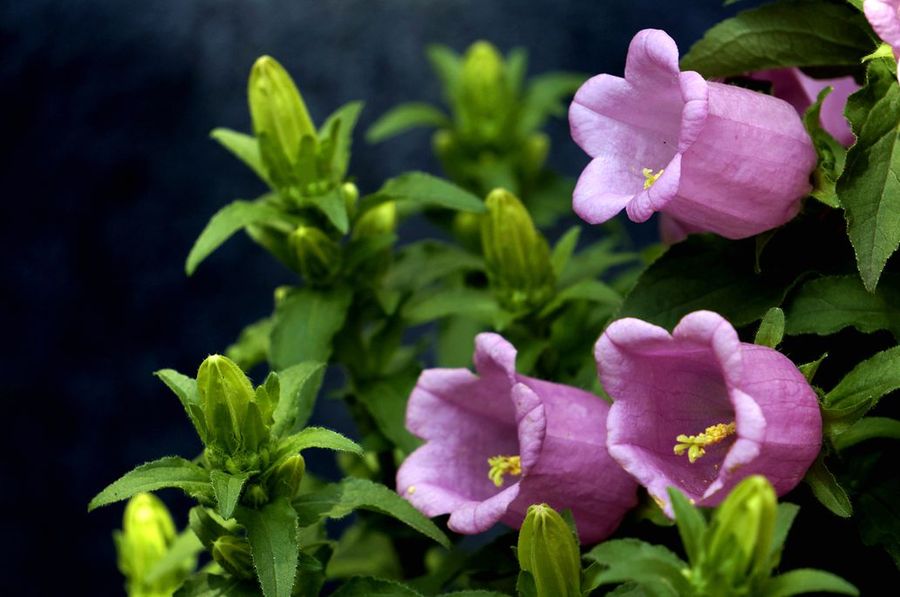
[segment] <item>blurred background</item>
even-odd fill
[[[243,236],[235,237],[187,279],[182,266],[192,243],[212,214],[231,199],[256,197],[264,188],[252,173],[207,137],[214,126],[250,131],[245,92],[249,68],[260,54],[272,54],[293,74],[316,122],[349,99],[367,102],[356,135],[351,169],[363,194],[375,190],[384,179],[410,169],[439,171],[429,149],[429,132],[414,132],[377,146],[366,146],[361,134],[381,114],[400,101],[422,100],[440,104],[440,90],[423,55],[426,44],[439,41],[461,52],[473,41],[486,38],[505,52],[517,45],[530,50],[530,74],[553,70],[621,73],[629,40],[645,26],[666,29],[685,51],[710,26],[733,12],[714,0],[673,3],[652,0],[30,0],[0,4],[0,83],[5,142],[0,145],[0,187],[3,191],[0,243],[6,257],[2,296],[7,333],[2,368],[4,450],[0,475],[3,538],[0,542],[4,595],[122,594],[110,532],[121,523],[122,504],[86,514],[88,500],[108,483],[139,463],[169,454],[194,455],[201,447],[177,400],[151,373],[167,366],[192,375],[205,355],[223,350],[246,324],[270,313],[274,286],[295,281],[293,275]],[[588,161],[570,139],[565,121],[550,125],[552,167],[575,177]],[[319,407],[315,420],[352,433],[340,413]],[[183,526],[186,510],[175,491],[162,493]],[[401,238],[422,235],[421,221],[410,221],[401,230]],[[328,474],[326,463],[310,462],[311,469]],[[644,226],[646,242],[656,233]]]

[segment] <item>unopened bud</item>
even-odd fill
[[[514,311],[528,310],[538,307],[547,301],[554,291],[555,277],[552,267],[549,248],[545,239],[535,227],[526,209],[516,197],[504,189],[496,189],[489,194],[486,200],[488,212],[482,219],[481,226],[482,248],[492,289],[505,307]]]
[[[254,483],[248,486],[245,491],[242,498],[245,503],[251,507],[258,508],[268,503],[269,501],[269,495],[262,485]]]
[[[341,195],[344,201],[348,216],[352,217],[356,211],[356,206],[359,195],[359,191],[356,185],[351,182],[346,182],[341,185],[340,190]]]
[[[253,563],[249,543],[245,540],[232,535],[225,535],[216,539],[212,545],[211,554],[215,562],[232,575],[244,579],[249,579],[254,577]]]
[[[581,597],[581,565],[579,547],[572,531],[562,517],[547,504],[531,505],[519,533],[517,552],[520,568],[532,575],[538,596],[571,597]]]
[[[476,253],[481,252],[481,225],[482,215],[470,212],[466,212],[460,211],[455,214],[452,226],[453,233],[463,247]]]
[[[331,281],[340,268],[341,249],[339,244],[317,228],[312,226],[299,226],[290,237],[290,243],[294,250],[301,273],[307,281],[313,284],[325,284]]]
[[[546,134],[540,133],[534,133],[527,138],[523,151],[522,160],[522,165],[523,169],[528,176],[534,177],[541,171],[546,161],[549,152],[550,144],[549,138]]]
[[[298,454],[289,458],[279,466],[273,475],[270,486],[271,492],[274,497],[285,497],[291,500],[299,494],[300,487],[305,471],[305,462],[302,456]]]
[[[306,137],[315,144],[317,134],[301,95],[289,74],[275,59],[269,56],[263,56],[257,60],[251,71],[248,86],[248,98],[254,132],[259,142],[261,157],[271,180],[278,186],[286,186],[294,183],[301,151],[301,140]]]
[[[510,90],[506,79],[504,59],[495,47],[486,41],[479,41],[471,45],[464,57],[461,71],[459,94],[462,111],[461,117],[463,129],[478,141],[483,142],[493,140],[501,133],[504,119],[508,112],[510,101]]]
[[[370,237],[393,233],[396,229],[398,219],[396,202],[392,201],[387,201],[369,210],[362,215],[356,223],[353,230],[353,238]]]

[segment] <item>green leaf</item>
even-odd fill
[[[180,574],[185,570],[186,562],[195,561],[196,556],[203,551],[204,547],[198,538],[189,528],[178,534],[162,558],[155,562],[147,572],[142,581],[151,586],[164,577],[169,575],[176,576]]]
[[[245,371],[247,371],[256,365],[267,360],[269,349],[269,340],[273,323],[272,317],[266,317],[246,326],[241,332],[237,340],[226,348],[225,355]]]
[[[398,582],[371,577],[357,577],[349,580],[339,588],[331,595],[335,597],[423,597],[422,594],[407,586]]]
[[[149,492],[168,487],[181,489],[193,497],[210,498],[209,475],[207,471],[183,458],[170,456],[140,465],[111,484],[93,498],[88,506],[88,511],[119,501],[127,499],[140,492]]]
[[[811,383],[817,372],[819,367],[829,354],[824,352],[817,360],[811,362],[799,365],[798,368],[807,380],[807,381]]]
[[[312,413],[317,395],[323,379],[326,367],[324,363],[313,361],[307,361],[290,367],[279,372],[278,377],[280,384],[280,397],[273,415],[272,433],[275,438],[298,431],[305,425]]]
[[[803,479],[810,487],[814,495],[826,508],[839,517],[848,518],[852,515],[853,511],[851,502],[845,491],[839,484],[832,473],[826,468],[821,453]]]
[[[817,592],[835,593],[849,595],[859,595],[858,589],[850,583],[835,575],[824,571],[812,569],[797,569],[772,578],[767,582],[763,590],[764,594],[768,597],[788,597],[792,595]]]
[[[334,431],[319,427],[309,427],[282,440],[278,448],[278,453],[283,456],[288,457],[308,448],[318,448],[349,452],[362,455],[364,450],[352,440]]]
[[[580,236],[581,226],[573,226],[559,239],[553,248],[551,257],[551,261],[554,273],[558,279],[561,276],[575,251]]]
[[[345,199],[339,187],[337,187],[324,194],[305,198],[303,203],[313,206],[320,211],[341,234],[346,234],[349,229],[349,221]]]
[[[275,222],[285,219],[282,212],[263,200],[251,201],[237,200],[219,210],[210,220],[195,242],[186,261],[185,268],[187,275],[192,275],[200,263],[234,234],[241,229],[251,225]]]
[[[234,510],[238,503],[244,484],[250,476],[249,472],[237,474],[231,474],[218,470],[214,470],[210,472],[210,479],[217,503],[217,512],[222,518],[226,520],[232,517]]]
[[[833,208],[839,208],[840,204],[835,189],[837,181],[844,168],[847,150],[822,127],[820,114],[823,101],[834,88],[828,87],[820,92],[816,102],[806,110],[803,116],[803,122],[810,135],[817,152],[817,167],[813,174],[815,185],[810,194],[823,203]]]
[[[709,236],[693,236],[674,246],[647,268],[624,301],[617,317],[636,317],[671,330],[684,315],[699,310],[706,309],[719,313],[737,327],[746,325],[763,317],[770,307],[780,305],[789,284],[770,273],[755,274],[754,269],[754,247],[752,242],[736,242]]]
[[[412,171],[387,181],[377,193],[377,196],[400,201],[407,201],[418,205],[432,207],[440,207],[454,210],[481,213],[485,212],[484,203],[479,197],[450,182],[423,172]]]
[[[614,308],[621,304],[622,298],[620,294],[610,287],[599,280],[585,279],[560,291],[556,295],[540,312],[539,317],[547,317],[567,302],[575,300],[585,300],[591,302],[610,306]]]
[[[327,118],[320,130],[320,137],[330,136],[332,127],[338,127],[335,139],[336,143],[331,164],[331,180],[339,181],[343,180],[347,172],[351,154],[352,134],[363,106],[361,101],[354,101],[343,105]]]
[[[254,564],[264,597],[290,597],[294,581],[298,558],[297,534],[298,530],[297,515],[289,501],[282,498],[269,503],[261,509],[239,508],[236,512],[236,518],[246,529]]]
[[[604,542],[590,550],[583,556],[585,560],[603,565],[606,568],[595,568],[590,578],[585,579],[584,591],[589,591],[606,584],[615,584],[631,581],[650,587],[655,587],[663,590],[660,594],[674,596],[691,594],[691,586],[681,572],[688,566],[665,547],[650,544],[634,539],[617,539]]]
[[[255,174],[269,186],[274,188],[262,162],[258,143],[256,137],[225,128],[216,128],[209,135],[253,170]]]
[[[843,378],[824,398],[824,416],[845,426],[857,420],[877,404],[881,397],[900,388],[900,345],[879,353],[860,363]]]
[[[401,249],[383,280],[383,284],[389,288],[405,292],[422,288],[438,280],[458,272],[484,270],[484,263],[482,259],[453,245],[431,240],[427,240],[407,245]]]
[[[308,361],[316,361],[327,362],[331,354],[333,337],[342,327],[352,300],[352,292],[348,289],[319,290],[305,288],[292,292],[277,305],[274,317],[274,322],[270,344],[270,359],[273,369],[282,370],[296,364]]]
[[[206,443],[207,431],[205,417],[199,402],[199,396],[195,380],[172,369],[165,369],[155,372],[156,376],[166,384],[176,395],[179,399],[194,427],[202,441]]]
[[[421,445],[421,441],[414,436],[406,429],[405,422],[407,400],[415,384],[417,376],[406,373],[375,381],[369,381],[359,385],[355,389],[355,394],[374,420],[380,432],[396,446],[408,454]]]
[[[453,125],[441,110],[427,103],[411,102],[396,106],[380,117],[368,130],[366,134],[366,140],[370,143],[377,143],[413,128],[423,127],[438,128],[447,128]]]
[[[437,44],[432,44],[427,47],[426,52],[427,57],[434,71],[438,76],[441,82],[443,89],[445,98],[448,103],[453,104],[458,80],[460,75],[461,67],[461,60],[458,54],[449,48],[445,46]]]
[[[767,311],[761,322],[756,334],[755,340],[755,344],[775,348],[780,344],[783,338],[785,325],[785,315],[781,308],[773,307]]]
[[[832,276],[819,278],[805,283],[794,295],[787,310],[786,332],[791,335],[812,333],[822,335],[833,334],[847,327],[853,327],[865,333],[886,329],[892,331],[896,337],[900,337],[900,276],[890,275],[884,277],[876,291],[869,293],[857,276]]]
[[[445,547],[449,547],[449,541],[442,531],[431,521],[395,492],[387,487],[362,478],[348,478],[339,483],[333,484],[321,490],[304,494],[294,500],[293,505],[301,515],[302,525],[313,524],[323,518],[341,518],[359,509],[372,511],[395,518]]]
[[[721,77],[737,75],[756,70],[800,66],[857,66],[864,55],[869,53],[873,45],[867,22],[859,13],[848,6],[820,0],[803,0],[795,2],[779,2],[745,11],[714,26],[691,49],[681,60],[681,69],[698,71],[706,77]]]
[[[673,487],[669,487],[668,492],[675,516],[675,520],[683,546],[690,562],[695,565],[699,562],[704,550],[704,543],[706,538],[707,524],[703,515],[683,494]]]
[[[773,565],[777,565],[780,556],[780,552],[784,544],[798,512],[800,508],[794,504],[783,502],[778,504],[776,516],[776,520],[773,532],[770,553],[772,558]]]
[[[254,583],[229,576],[207,573],[201,573],[187,579],[179,589],[174,593],[174,597],[259,597],[259,589]]]
[[[894,439],[900,439],[900,421],[887,417],[866,417],[859,420],[844,431],[832,438],[832,443],[836,450],[841,451],[866,440],[883,438]]]
[[[389,534],[371,528],[371,525],[355,524],[347,529],[341,537],[327,566],[327,578],[348,578],[361,575],[394,578],[402,578],[403,574],[402,566]]]
[[[845,210],[849,236],[855,250],[858,268],[866,289],[874,291],[887,260],[900,244],[900,89],[893,74],[885,61],[875,60],[870,63],[866,85],[848,99],[845,111],[857,140],[848,152],[845,169],[837,184],[838,197]]]
[[[489,292],[470,288],[453,288],[425,294],[412,300],[405,305],[402,312],[404,317],[413,325],[419,324],[454,315],[463,315],[482,321],[490,321],[500,313],[500,307]]]
[[[526,135],[542,127],[549,116],[563,116],[566,112],[567,104],[564,100],[569,99],[588,77],[580,73],[550,72],[531,78],[523,102],[517,126],[520,134]]]

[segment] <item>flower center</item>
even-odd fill
[[[729,423],[720,423],[706,428],[702,433],[690,436],[683,434],[676,437],[676,442],[678,442],[674,447],[674,453],[679,456],[687,452],[689,462],[693,463],[706,453],[705,447],[717,444],[723,441],[728,437],[736,433],[736,425],[734,421]]]
[[[650,188],[659,178],[663,173],[665,169],[661,169],[654,174],[652,169],[648,168],[643,168],[642,173],[645,179],[643,185],[643,189],[646,190]]]
[[[505,456],[499,455],[494,457],[488,458],[489,471],[488,476],[494,484],[498,487],[502,486],[504,481],[503,477],[507,474],[516,476],[521,474],[521,465],[520,456]]]

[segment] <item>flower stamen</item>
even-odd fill
[[[736,433],[736,422],[721,423],[707,427],[702,433],[690,436],[682,434],[676,437],[676,442],[678,442],[674,447],[674,453],[679,456],[687,452],[689,462],[693,463],[706,453],[705,447],[717,444],[723,441],[728,437]]]
[[[643,168],[642,173],[645,178],[643,185],[643,189],[646,190],[650,188],[659,178],[663,173],[665,169],[661,169],[657,172],[655,174],[651,168]]]
[[[521,463],[520,456],[505,456],[499,455],[494,457],[488,458],[489,471],[488,476],[494,484],[498,487],[502,486],[504,481],[503,477],[507,474],[517,476],[521,474]]]

